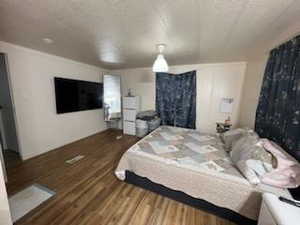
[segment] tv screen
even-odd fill
[[[56,105],[56,109],[58,114],[85,110],[98,109],[103,107],[102,99],[103,93],[103,84],[101,83],[82,81],[55,77],[54,80],[55,85]]]

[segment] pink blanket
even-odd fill
[[[264,148],[272,154],[273,154],[277,161],[277,166],[275,169],[268,173],[264,174],[261,178],[261,182],[270,185],[282,188],[296,188],[300,186],[300,166],[298,162],[277,145],[275,143],[271,143],[268,139],[264,139],[261,141]]]

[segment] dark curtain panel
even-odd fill
[[[299,36],[271,51],[267,64],[264,77],[256,115],[255,129],[260,136],[271,139],[279,144],[300,161],[300,36]]]
[[[196,115],[196,71],[192,71],[186,73],[180,74],[158,73],[156,75],[156,109],[162,121],[162,125],[167,125],[195,129]]]

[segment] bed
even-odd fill
[[[167,126],[162,126],[141,140],[124,153],[115,172],[116,176],[120,179],[193,206],[197,208],[202,209],[239,224],[255,224],[259,214],[262,196],[262,192],[268,192],[287,197],[291,196],[287,190],[264,185],[251,185],[234,166],[219,136],[200,132],[194,130]]]

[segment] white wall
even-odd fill
[[[248,127],[253,129],[255,122],[256,110],[261,89],[262,82],[265,68],[268,56],[266,55],[251,60],[247,62],[247,67],[243,90],[240,113],[239,124],[242,127]]]
[[[103,110],[92,110],[56,115],[54,84],[53,78],[55,76],[99,82],[102,78],[103,70],[97,67],[81,63],[18,46],[2,42],[0,42],[0,51],[6,53],[8,57],[8,62],[11,79],[14,100],[17,119],[17,125],[19,133],[20,148],[23,159],[27,159],[64,145],[74,141],[88,136],[106,129],[103,117]]]
[[[180,73],[193,70],[197,70],[197,116],[196,127],[200,130],[210,132],[214,132],[216,127],[216,122],[223,121],[230,115],[234,126],[238,125],[239,112],[239,108],[246,66],[246,62],[238,62],[236,63],[205,64],[174,66],[170,67],[170,73]],[[122,83],[122,91],[124,96],[127,92],[128,88],[132,89],[133,94],[141,96],[141,106],[142,110],[155,109],[155,75],[150,68],[139,68],[135,69],[116,70],[111,73],[121,75]],[[234,108],[231,114],[220,113],[219,109],[221,98],[230,98],[234,98]]]

